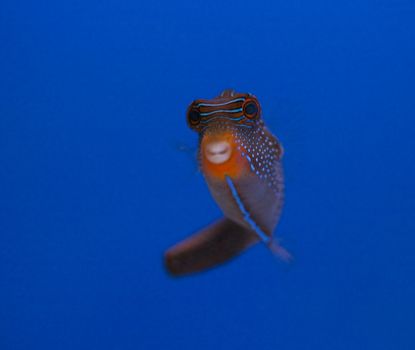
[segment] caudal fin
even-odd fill
[[[180,242],[167,250],[164,257],[167,270],[173,275],[177,276],[199,272],[219,265],[236,256],[253,244],[258,241],[258,237],[254,232],[243,227],[226,218],[219,220],[188,238]]]

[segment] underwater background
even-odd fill
[[[335,1],[123,1],[35,1],[3,0],[0,5],[0,350],[21,349],[415,349],[415,3],[411,0]],[[162,256],[168,247],[222,216],[209,193],[196,161],[197,135],[186,126],[185,114],[188,103],[197,98],[212,98],[226,88],[255,94],[261,102],[265,121],[285,147],[286,202],[276,234],[295,257],[295,262],[288,265],[274,258],[260,243],[230,263],[208,272],[184,278],[171,278],[164,270]]]

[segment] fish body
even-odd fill
[[[287,260],[291,256],[272,237],[280,216],[284,197],[284,181],[281,161],[283,149],[279,141],[267,128],[261,116],[261,107],[256,97],[250,94],[237,93],[232,90],[225,90],[222,94],[212,100],[194,100],[187,110],[188,125],[199,134],[199,146],[198,155],[199,165],[214,199],[226,217],[166,251],[165,259],[167,268],[173,275],[180,275],[202,271],[226,261],[260,240],[266,244],[278,255]]]

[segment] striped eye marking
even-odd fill
[[[238,98],[226,102],[220,103],[205,103],[203,102],[196,104],[196,107],[219,107],[228,105],[234,103],[239,102],[243,102],[247,99],[243,98]]]
[[[258,103],[254,100],[249,100],[245,102],[243,106],[243,111],[245,116],[250,119],[254,119],[258,117],[259,111],[260,109]]]
[[[189,123],[192,125],[197,125],[200,121],[200,113],[196,110],[194,109],[189,111],[188,116]]]
[[[219,96],[210,100],[195,100],[189,107],[187,113],[187,118],[189,126],[197,131],[201,131],[210,125],[217,123],[223,123],[232,124],[252,129],[254,120],[258,119],[260,115],[260,106],[257,100],[253,95],[236,93],[232,90],[226,90]]]

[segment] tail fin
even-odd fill
[[[167,250],[165,254],[165,264],[167,269],[172,275],[177,276],[199,272],[219,265],[236,256],[259,240],[257,235],[251,230],[245,228],[226,218],[219,220],[188,238]]]

